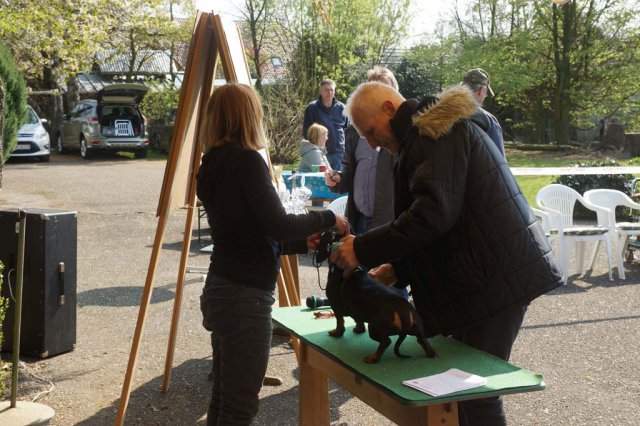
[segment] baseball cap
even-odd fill
[[[471,85],[483,85],[487,87],[489,93],[493,96],[495,95],[490,86],[490,78],[487,72],[480,68],[475,68],[470,70],[464,75],[463,79],[463,83]]]

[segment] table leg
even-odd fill
[[[309,346],[300,339],[300,357],[299,361],[300,371],[299,400],[299,425],[304,426],[325,426],[330,424],[329,411],[329,398],[328,391],[327,376],[319,370],[310,365],[307,361]]]
[[[458,426],[458,418],[457,403],[453,402],[421,406],[413,406],[404,404],[388,395],[359,376],[323,354],[315,348],[306,344],[303,339],[300,339],[300,399],[299,424],[304,426],[311,425],[317,425],[324,426],[329,425],[329,409],[327,379],[329,377],[353,395],[395,423],[401,426],[412,426],[416,425],[431,426]]]

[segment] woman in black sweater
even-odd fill
[[[208,102],[205,120],[201,128],[200,139],[204,153],[197,180],[197,194],[207,213],[213,241],[213,252],[205,286],[201,298],[204,328],[212,332],[213,366],[212,398],[208,411],[207,425],[249,425],[258,411],[258,396],[267,367],[272,335],[271,307],[274,302],[273,293],[284,247],[290,249],[301,248],[305,251],[313,243],[304,241],[305,237],[331,227],[344,234],[348,234],[348,223],[344,217],[334,215],[331,211],[313,212],[301,215],[286,214],[274,187],[266,162],[258,151],[263,148],[266,138],[262,127],[263,111],[259,96],[250,86],[239,84],[227,84],[216,89]],[[282,244],[295,240],[301,240],[297,243]]]

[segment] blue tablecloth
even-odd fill
[[[296,186],[300,186],[303,175],[305,179],[305,186],[312,191],[312,198],[336,199],[344,195],[331,192],[325,183],[323,172],[309,173],[304,173],[296,172]],[[292,186],[291,171],[284,171],[282,175],[286,188],[290,191]]]

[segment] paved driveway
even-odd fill
[[[52,425],[113,425],[127,363],[157,223],[155,212],[166,162],[109,156],[82,162],[78,156],[52,156],[51,163],[22,162],[5,164],[0,207],[36,207],[78,211],[78,338],[76,350],[45,360],[28,360],[29,375],[21,377],[20,398],[32,398],[41,390],[53,389],[39,400],[57,410]],[[505,397],[505,404],[511,425],[638,425],[640,409],[640,376],[637,362],[640,345],[640,269],[637,262],[627,265],[627,281],[608,282],[602,256],[592,276],[572,279],[570,284],[533,302],[513,351],[512,363],[543,374],[548,387],[545,391]],[[199,298],[203,280],[199,274],[188,274],[169,392],[160,392],[185,218],[184,211],[173,211],[168,222],[153,292],[127,414],[127,424],[162,425],[204,424],[210,385],[206,378],[210,361],[209,337],[201,325]],[[293,425],[297,423],[297,368],[294,354],[284,338],[275,337],[268,374],[282,377],[283,386],[263,388],[261,409],[255,423],[259,425]],[[331,386],[332,425],[375,425],[390,423],[337,386]],[[302,296],[321,295],[316,274],[306,257],[301,258]],[[194,233],[189,265],[207,266],[207,256],[199,253]]]

